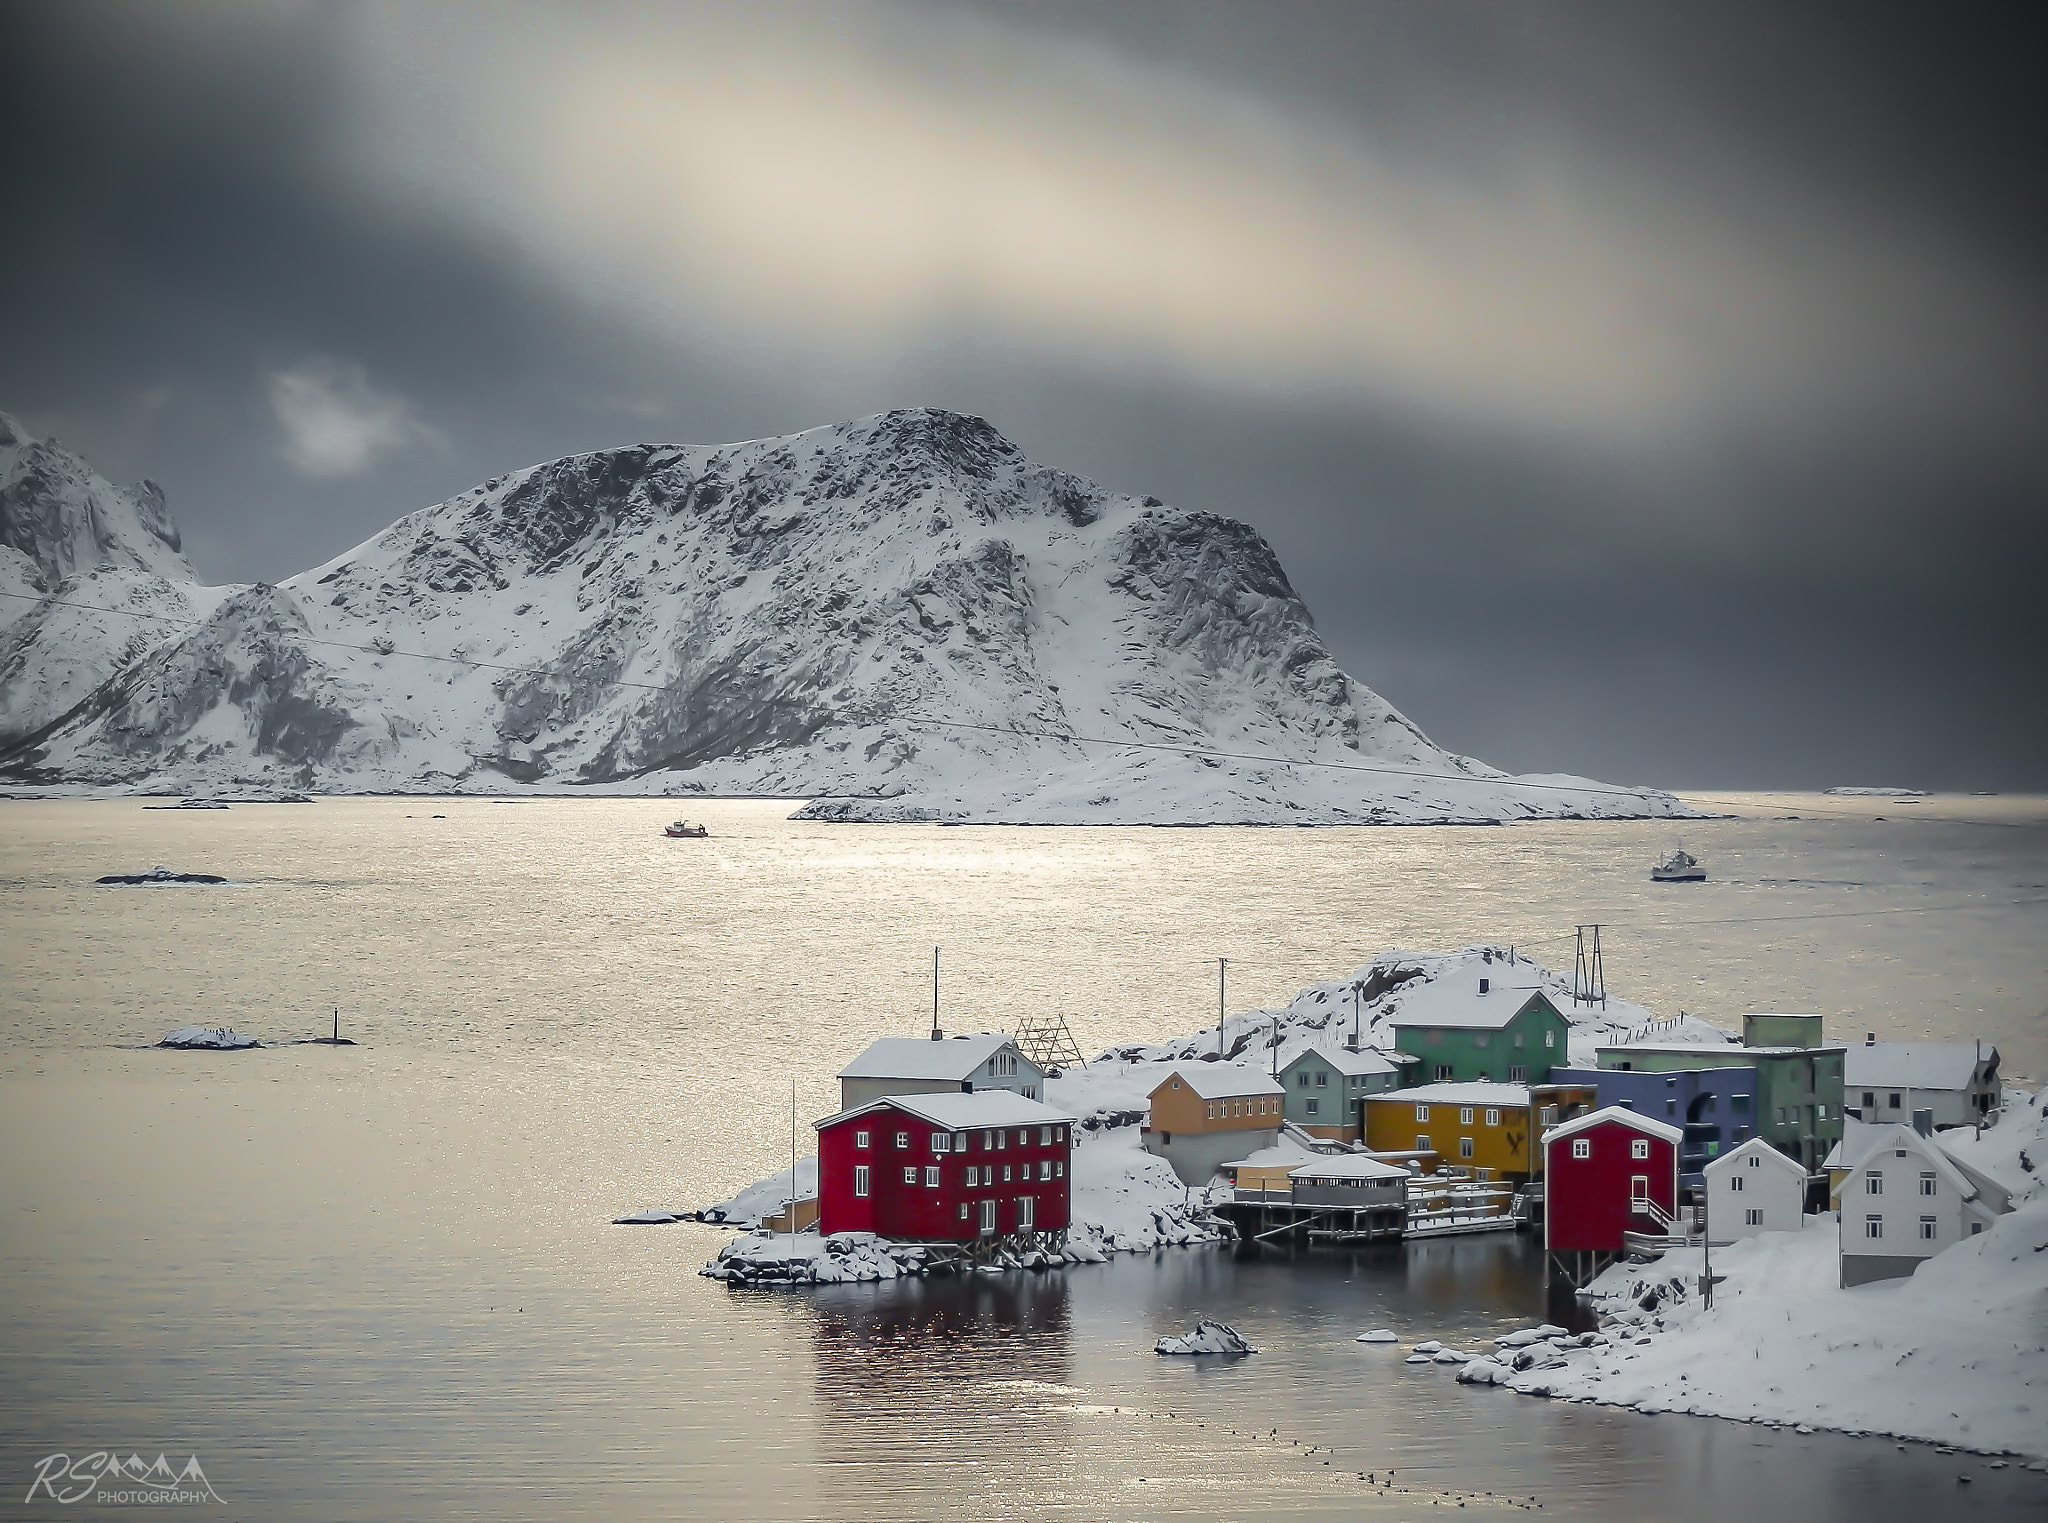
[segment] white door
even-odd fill
[[[996,1229],[997,1202],[993,1199],[985,1199],[980,1202],[980,1232],[984,1235],[993,1235]]]
[[[1027,1232],[1034,1230],[1035,1214],[1035,1197],[1026,1196],[1018,1198],[1018,1231]]]

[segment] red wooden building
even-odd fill
[[[820,1232],[869,1231],[897,1241],[951,1242],[983,1246],[1047,1246],[1062,1239],[1068,1226],[1073,1117],[1010,1091],[888,1095],[813,1123],[818,1134]]]
[[[1545,1247],[1552,1266],[1581,1286],[1626,1250],[1629,1233],[1662,1239],[1670,1233],[1677,1217],[1680,1129],[1621,1106],[1610,1106],[1569,1120],[1543,1133]]]

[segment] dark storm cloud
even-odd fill
[[[1342,658],[1444,742],[1501,763],[1685,783],[1844,781],[2039,786],[2043,418],[2039,107],[1994,13],[1760,8],[1130,5],[909,8],[15,7],[9,23],[29,87],[7,101],[17,224],[0,251],[11,310],[0,399],[117,473],[165,479],[203,573],[276,577],[326,558],[407,510],[528,459],[635,438],[739,439],[923,400],[987,414],[1038,458],[1253,522],[1272,537]]]

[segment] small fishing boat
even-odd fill
[[[1687,853],[1681,846],[1651,869],[1650,878],[1656,882],[1683,882],[1704,881],[1707,875],[1696,858]]]
[[[664,828],[663,834],[670,838],[707,838],[709,833],[707,826],[700,824],[693,826],[682,820],[677,820]]]

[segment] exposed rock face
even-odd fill
[[[203,624],[137,657],[75,714],[5,760],[18,775],[177,786],[265,783],[326,790],[505,790],[519,785],[641,793],[744,792],[813,797],[813,818],[1011,821],[1324,823],[1678,812],[1668,796],[1550,778],[1531,788],[1443,750],[1336,665],[1266,542],[1241,522],[1120,495],[1030,461],[982,419],[919,409],[724,448],[642,445],[571,457],[513,473],[402,519],[371,541],[286,583],[226,595]]]
[[[57,441],[34,438],[13,418],[0,413],[0,747],[18,743],[57,721],[113,676],[197,618],[211,601],[182,554],[180,537],[159,486],[147,480],[126,488],[115,487]]]

